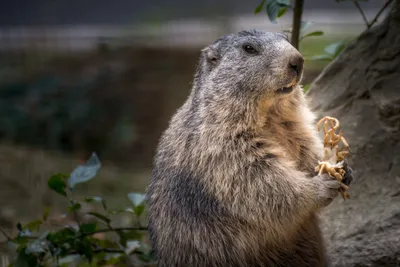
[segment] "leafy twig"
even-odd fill
[[[121,238],[122,238],[120,235],[120,241],[118,242],[118,246],[120,249],[121,251],[122,249],[122,253],[129,257],[129,255],[125,252],[124,247],[121,242]],[[120,231],[113,229],[113,228],[110,223],[107,223],[108,229],[103,229],[101,230],[106,230],[113,231],[117,233]],[[129,261],[131,261],[130,258]]]
[[[111,232],[115,232],[118,233],[119,231],[130,230],[147,230],[149,229],[140,227],[136,228],[134,227],[118,228],[113,228],[110,223],[106,223],[109,228],[105,229],[101,229],[94,231],[90,232],[82,233],[82,236],[88,236],[93,235],[99,233]],[[130,262],[131,260],[129,257],[129,256],[124,249],[124,247],[120,241],[118,244],[118,246],[120,249],[118,253],[120,253],[125,254],[128,258]],[[105,251],[102,247],[102,251],[99,252],[108,252],[110,251]],[[115,253],[117,253],[116,251]]]
[[[393,0],[387,0],[380,10],[378,12],[374,18],[367,26],[369,28],[371,27],[375,24],[382,13],[390,4]]]
[[[359,1],[354,1],[355,6],[356,6],[360,13],[368,29],[369,27],[370,29],[369,23],[365,15],[365,14],[362,9],[359,3],[357,2]]]
[[[97,231],[88,232],[84,232],[79,235],[81,236],[71,238],[66,240],[67,242],[74,240],[78,238],[86,237],[87,236],[91,236],[100,233],[113,232],[118,233],[118,231],[147,231],[148,229],[149,228],[140,227],[142,228],[129,227],[115,228],[111,228],[113,227],[109,226],[110,228],[95,230]],[[123,249],[123,247],[120,248]],[[120,243],[119,245],[121,245]],[[37,240],[37,237],[36,238]]]
[[[73,209],[73,213],[76,221],[80,229],[81,225],[78,213],[75,209]],[[76,203],[68,196],[67,195],[68,199],[68,200],[71,205],[71,207],[75,207],[74,206]]]
[[[100,229],[95,231],[89,232],[85,232],[80,235],[83,236],[89,236],[94,235],[100,233],[112,232],[125,231],[146,231],[149,229],[145,227],[122,227],[120,228],[112,228]],[[0,231],[7,239],[7,241],[11,241],[13,239],[5,233],[1,228]],[[25,236],[24,238],[31,240],[36,240],[40,238],[37,236]],[[1,245],[3,245],[7,243],[5,242],[1,243],[0,244]],[[70,239],[73,240],[77,238],[75,237],[73,238]],[[66,241],[70,241],[69,239]]]

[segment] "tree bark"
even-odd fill
[[[307,93],[312,109],[321,117],[327,115],[337,117],[341,123],[344,135],[352,150],[349,158],[349,162],[354,171],[354,179],[349,191],[351,199],[344,201],[338,197],[323,213],[323,230],[327,244],[328,255],[332,266],[359,266],[400,266],[400,0],[392,2],[392,8],[386,19],[380,24],[367,30],[318,76]]]

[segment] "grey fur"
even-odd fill
[[[212,267],[235,266],[239,267],[290,266],[325,266],[324,250],[315,212],[330,203],[338,194],[338,183],[324,176],[315,177],[314,169],[322,151],[321,143],[316,134],[313,114],[308,110],[300,85],[296,84],[291,93],[282,93],[279,89],[288,86],[297,76],[297,83],[301,80],[303,59],[299,52],[291,46],[283,34],[250,30],[221,37],[214,43],[202,50],[191,93],[187,100],[172,118],[168,128],[161,137],[148,190],[149,224],[151,239],[161,267]],[[246,43],[252,45],[258,52],[254,54],[247,53],[243,47]],[[300,66],[297,74],[288,64],[293,61]]]

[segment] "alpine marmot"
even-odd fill
[[[258,30],[249,30],[221,37],[202,51],[190,95],[186,101],[173,117],[158,146],[150,183],[147,191],[149,210],[149,227],[151,239],[160,267],[207,267],[326,266],[323,244],[316,215],[319,209],[328,205],[338,194],[339,182],[326,175],[318,176],[314,171],[323,150],[315,128],[314,117],[308,107],[299,83],[303,73],[303,56],[289,43],[286,34],[265,32]],[[352,177],[347,177],[347,184],[351,182]]]

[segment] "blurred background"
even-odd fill
[[[223,0],[219,1],[206,0],[189,2],[182,0],[154,1],[120,0],[108,1],[100,0],[17,0],[0,2],[0,227],[7,229],[13,227],[18,220],[24,220],[40,214],[47,205],[58,207],[60,198],[47,189],[47,178],[57,172],[70,173],[76,165],[86,161],[92,152],[96,152],[103,164],[100,174],[88,185],[82,184],[77,193],[103,195],[113,207],[127,201],[126,194],[133,191],[144,192],[147,184],[157,141],[175,110],[182,104],[189,92],[200,49],[224,34],[250,28],[257,28],[269,31],[280,31],[290,27],[292,18],[290,11],[275,24],[270,22],[265,12],[254,14],[254,10],[260,1]],[[366,28],[359,12],[351,2],[307,0],[304,7],[303,20],[311,21],[310,30],[323,30],[325,35],[308,38],[300,43],[300,50],[307,58],[323,53],[326,46],[336,40],[351,41]],[[306,60],[304,84],[309,84],[329,61]],[[373,18],[382,5],[382,1],[359,2],[367,17]]]

